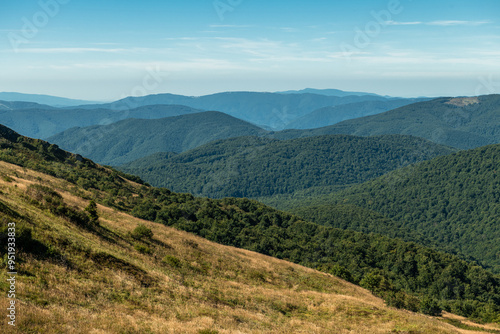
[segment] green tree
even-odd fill
[[[142,224],[140,224],[131,232],[131,236],[135,239],[150,239],[153,237],[153,233],[151,229]]]
[[[430,297],[426,296],[424,296],[421,301],[420,306],[420,311],[425,314],[433,316],[440,316],[442,312],[442,310],[436,300]]]
[[[85,209],[90,219],[90,222],[93,223],[98,223],[99,216],[98,215],[97,209],[97,205],[95,201],[93,200],[91,200],[88,205]]]

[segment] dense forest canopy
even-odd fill
[[[371,137],[358,137],[346,135],[328,135],[322,136],[281,141],[273,139],[253,137],[241,137],[216,141],[177,155],[156,154],[119,167],[123,171],[140,176],[152,185],[166,187],[175,191],[216,198],[229,197],[248,197],[252,198],[285,194],[292,194],[298,191],[314,188],[317,193],[330,193],[332,190],[363,182],[404,166],[454,152],[454,149],[411,136],[397,135],[390,135]]]

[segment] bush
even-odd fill
[[[351,274],[349,270],[343,266],[339,265],[340,264],[336,264],[329,270],[330,274],[350,282],[353,282],[353,279]]]
[[[90,219],[90,222],[95,223],[97,223],[99,217],[97,211],[97,206],[95,201],[93,200],[91,200],[85,210],[87,212]]]
[[[137,243],[134,247],[134,249],[141,253],[146,254],[151,254],[152,252],[150,248],[144,245],[138,244]]]
[[[440,316],[442,312],[441,308],[435,299],[431,298],[432,297],[425,296],[422,300],[420,306],[420,311],[425,314],[433,316]]]
[[[181,262],[177,257],[170,255],[166,255],[163,259],[162,261],[167,264],[171,266],[172,267],[177,268],[181,266]]]
[[[153,237],[153,233],[151,229],[142,224],[139,224],[131,233],[131,235],[133,238],[138,240],[143,239],[150,239]]]
[[[360,286],[369,290],[375,294],[379,295],[384,292],[388,291],[392,291],[393,289],[392,283],[390,281],[380,270],[374,270],[364,275],[363,279],[360,282]]]
[[[410,295],[402,291],[395,292],[391,291],[386,293],[384,298],[388,306],[394,307],[400,309],[405,309],[409,310],[413,312],[417,312],[420,310],[420,306],[421,302],[417,297]]]

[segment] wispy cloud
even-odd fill
[[[224,25],[220,24],[216,25],[217,24],[213,24],[208,26],[211,28],[250,28],[253,26],[249,25]]]
[[[299,30],[295,28],[289,27],[280,27],[279,30],[286,32],[292,33],[294,32],[298,32]]]
[[[420,25],[425,23],[418,21],[408,22],[390,21],[386,21],[386,24],[389,25]]]
[[[492,23],[489,21],[472,21],[450,20],[438,20],[436,21],[425,22],[421,21],[387,21],[386,24],[389,25],[419,25],[440,26],[478,26]]]
[[[51,54],[74,53],[87,53],[91,52],[96,53],[121,53],[140,52],[144,52],[150,49],[138,48],[125,49],[123,48],[87,48],[81,47],[79,48],[26,48],[17,50],[20,53],[43,54]]]
[[[492,23],[489,21],[469,21],[449,20],[442,20],[440,21],[434,21],[426,23],[429,25],[440,26],[477,26]]]
[[[205,70],[209,71],[214,70],[243,70],[248,68],[245,66],[231,61],[212,58],[194,58],[180,61],[158,61],[154,62],[140,61],[105,61],[78,63],[42,65],[31,65],[26,68],[33,70],[47,70],[47,69],[64,71],[81,70],[125,70],[129,71],[132,70],[143,71],[148,68],[157,68],[161,73],[179,72],[197,70]]]
[[[91,45],[120,45],[123,43],[107,42],[98,42],[94,43],[91,43]]]
[[[174,37],[172,38],[165,38],[162,40],[182,41],[194,41],[200,39],[197,37]]]

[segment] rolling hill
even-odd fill
[[[106,109],[62,109],[21,102],[14,102],[13,105],[18,110],[2,109],[2,103],[0,103],[0,123],[9,127],[28,137],[43,139],[57,134],[74,127],[82,127],[96,125],[105,125],[130,118],[152,119],[169,117],[195,113],[201,111],[189,107],[172,105],[157,105],[140,107],[129,110],[121,111]]]
[[[223,330],[237,325],[269,332],[282,331],[284,326],[316,326],[330,333],[332,327],[323,323],[327,318],[337,326],[345,326],[343,309],[335,308],[329,313],[316,303],[317,310],[304,302],[311,293],[324,300],[335,294],[345,294],[341,284],[328,283],[328,276],[274,260],[275,266],[258,255],[219,246],[165,227],[169,226],[196,234],[214,242],[254,251],[332,273],[369,289],[386,300],[387,305],[436,315],[442,309],[487,322],[500,322],[500,278],[476,265],[416,244],[372,234],[365,234],[316,225],[250,200],[230,198],[219,200],[199,198],[141,184],[141,180],[98,165],[80,156],[68,153],[49,143],[24,137],[0,125],[0,200],[2,221],[14,221],[18,232],[20,297],[23,310],[22,330],[58,332],[59,328],[87,328],[94,325],[103,330],[127,331],[123,328],[150,326],[154,332],[167,319],[168,326],[193,326],[194,333],[202,326]],[[395,308],[390,312],[396,319],[381,317],[379,306],[376,317],[370,309],[359,313],[359,333],[372,331],[365,326],[377,318],[385,324],[399,321]],[[355,324],[351,308],[348,313],[350,331]],[[388,329],[378,322],[373,327],[375,332]],[[3,224],[0,239],[6,238],[7,228]],[[229,322],[233,314],[240,316],[237,322]],[[275,299],[283,290],[288,297]],[[290,318],[302,319],[299,323],[286,321]],[[255,285],[275,291],[255,289]],[[140,319],[129,315],[141,314]],[[2,304],[8,302],[4,294]]]
[[[247,123],[228,117],[218,116],[220,123],[206,131],[206,122],[216,125],[215,119],[210,121],[207,114],[176,119],[175,124],[165,119],[161,122],[137,121],[141,126],[140,131],[133,120],[104,126],[93,126],[89,128],[75,128],[48,138],[66,149],[88,156],[101,163],[119,165],[159,152],[182,152],[214,140],[242,136],[252,135],[281,140],[304,138],[332,134],[352,134],[358,136],[389,134],[409,134],[422,137],[437,143],[462,149],[498,142],[500,139],[499,124],[496,120],[500,117],[499,109],[500,95],[491,95],[474,98],[442,98],[424,102],[419,102],[376,115],[345,121],[331,126],[306,130],[285,130],[277,132],[265,131]],[[111,113],[123,117],[137,116],[146,119],[152,108],[162,110],[169,107],[171,112],[188,113],[193,112],[188,107],[176,106],[158,106],[143,106],[131,111],[122,111],[126,114],[115,111]],[[54,131],[53,124],[60,124],[56,119],[49,122],[31,121],[38,118],[21,117],[21,123],[29,124],[30,129],[23,129],[23,134],[32,130]],[[241,130],[229,129],[225,134],[218,134],[219,130],[229,123],[240,123]],[[165,95],[145,97],[139,101],[159,102]],[[114,118],[106,116],[103,122],[110,123]],[[9,118],[10,112],[4,112],[0,117]],[[72,113],[68,113],[68,117],[73,123],[76,118],[69,117]],[[162,128],[163,121],[171,125]],[[155,117],[161,115],[162,111],[155,113]],[[364,102],[373,105],[380,102]],[[95,115],[92,110],[88,115]],[[184,120],[193,119],[192,123]],[[193,120],[200,117],[204,120]],[[240,95],[235,93],[235,99]],[[191,124],[198,125],[191,128]],[[83,111],[82,117],[87,114]],[[86,119],[95,119],[90,116]]]
[[[441,98],[412,104],[379,114],[345,121],[331,126],[309,130],[288,130],[275,133],[275,139],[287,139],[330,134],[348,134],[360,136],[369,136],[387,134],[402,134],[422,137],[437,143],[462,149],[469,149],[491,144],[500,143],[500,95],[489,95],[469,98]]]
[[[204,110],[217,110],[251,123],[271,129],[282,129],[290,122],[315,110],[323,107],[368,101],[385,101],[389,99],[378,96],[346,96],[342,97],[313,94],[290,94],[247,92],[226,92],[197,97],[191,97],[179,95],[165,94],[150,95],[142,97],[130,97],[108,104],[82,106],[81,108],[106,108],[116,110],[126,110],[132,107],[160,104],[170,104],[183,105]]]
[[[344,190],[330,196],[302,201],[302,207],[298,208],[296,203],[288,203],[289,207],[295,206],[293,211],[305,218],[332,226],[341,227],[336,224],[335,204],[349,204],[372,210],[398,222],[402,227],[419,232],[439,246],[473,257],[496,272],[500,272],[500,233],[498,217],[500,216],[500,196],[498,190],[500,186],[499,166],[500,145],[492,145],[437,158],[394,171],[374,180]],[[384,226],[380,225],[376,230],[380,233],[396,236],[390,225],[383,232]]]
[[[214,140],[245,135],[260,135],[266,133],[263,129],[223,113],[213,111],[197,113],[151,120],[141,119],[127,119],[113,124],[83,128],[73,128],[51,137],[48,140],[68,150],[90,158],[100,163],[112,165],[119,165],[159,152],[182,152]]]
[[[69,191],[74,185],[60,179],[5,163],[0,162],[1,239],[6,235],[4,222],[15,222],[17,237],[17,309],[16,328],[5,328],[5,333],[91,333],[97,331],[109,333],[161,333],[174,332],[191,334],[235,332],[262,333],[304,332],[327,333],[345,331],[348,327],[350,333],[380,333],[415,330],[431,333],[473,333],[486,327],[446,314],[444,318],[432,318],[386,306],[384,302],[364,289],[325,273],[249,251],[221,245],[161,224],[148,222],[100,205],[96,209],[98,220],[90,225],[79,225],[61,213],[53,214],[47,207],[47,199],[56,198],[58,205],[84,217],[89,201],[81,196],[93,196],[88,192],[80,189],[80,197]],[[11,301],[2,293],[0,304],[5,311]],[[3,269],[0,277],[4,283],[7,277]],[[450,324],[467,328],[472,331],[460,330]],[[2,291],[6,290],[6,284],[2,283]]]
[[[324,107],[314,111],[291,122],[285,127],[288,129],[310,129],[319,128],[335,124],[346,120],[358,118],[371,115],[379,114],[390,110],[417,102],[422,101],[422,99],[396,99],[388,101],[368,101],[348,104],[337,106]]]
[[[366,138],[342,135],[332,135],[281,141],[266,138],[242,137],[213,142],[172,157],[161,153],[146,157],[120,167],[124,171],[141,176],[146,181],[156,186],[166,187],[175,191],[217,198],[228,197],[248,197],[252,198],[282,194],[289,194],[305,189],[315,189],[319,193],[329,193],[333,190],[366,181],[403,166],[453,152],[454,150],[416,137],[393,135]]]
[[[36,108],[55,109],[57,108],[32,102],[14,101],[15,102],[0,100],[0,111],[10,111],[22,109]]]

